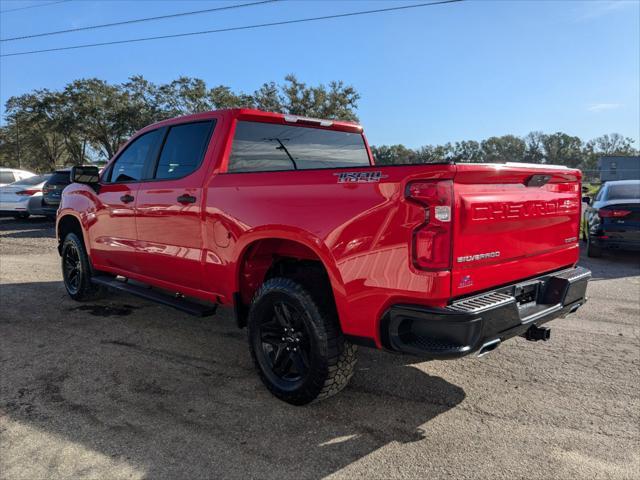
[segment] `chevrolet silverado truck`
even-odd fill
[[[250,353],[263,383],[277,397],[296,406],[331,396],[345,387],[353,373],[358,345],[438,359],[452,359],[471,354],[484,355],[514,335],[542,341],[549,338],[548,321],[572,313],[585,303],[589,270],[578,266],[581,189],[581,171],[561,167],[519,164],[436,164],[376,166],[361,126],[347,122],[315,119],[240,108],[197,114],[156,123],[137,132],[100,173],[94,166],[74,167],[62,197],[56,224],[64,283],[69,296],[78,301],[96,298],[107,288],[120,290],[197,315],[212,315],[218,305],[232,305],[238,327],[247,327]]]

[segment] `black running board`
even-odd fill
[[[202,317],[214,315],[216,311],[217,305],[205,305],[185,299],[181,297],[175,297],[152,288],[128,283],[109,276],[98,275],[91,277],[91,281],[96,284],[122,291],[157,303],[169,306],[194,316]]]

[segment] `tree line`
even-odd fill
[[[96,78],[73,81],[60,90],[44,89],[9,98],[6,103],[6,124],[0,128],[0,166],[21,167],[40,172],[50,171],[62,165],[75,165],[109,159],[134,132],[149,124],[177,116],[211,110],[242,107],[324,118],[331,118],[355,121],[357,104],[360,97],[354,88],[336,80],[326,85],[309,86],[292,75],[287,75],[282,83],[268,82],[252,93],[234,92],[231,88],[221,85],[210,87],[201,78],[181,77],[167,84],[156,84],[136,75],[119,84],[111,84]]]
[[[472,163],[492,163],[521,162],[560,165],[581,169],[588,180],[598,178],[597,159],[604,155],[638,155],[638,150],[633,147],[634,140],[616,133],[606,134],[585,142],[578,137],[559,132],[548,134],[538,131],[534,131],[523,137],[511,135],[495,136],[479,142],[472,140],[436,145],[427,145],[414,150],[403,145],[379,146],[371,148],[378,164],[399,164],[432,163],[446,161]]]
[[[181,77],[167,84],[156,84],[136,75],[119,84],[111,84],[99,79],[81,79],[70,83],[60,90],[44,89],[9,98],[5,105],[6,123],[0,129],[0,165],[25,168],[40,172],[50,171],[64,165],[74,165],[109,159],[124,141],[136,131],[149,124],[176,116],[216,109],[244,107],[313,117],[357,121],[357,105],[361,95],[352,87],[338,81],[312,86],[298,80],[295,75],[287,75],[282,83],[268,82],[252,93],[234,92],[230,87],[221,85],[210,87],[201,78]],[[413,149],[400,144],[371,146],[378,164],[434,163],[443,161],[503,163],[507,161],[562,165],[581,168],[588,177],[597,177],[597,158],[603,155],[638,155],[631,139],[615,133],[605,135],[586,141],[562,132],[547,134],[536,130],[523,137],[512,135],[496,136],[480,141],[470,140],[425,146]]]

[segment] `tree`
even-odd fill
[[[20,163],[23,167],[33,169],[37,171],[44,171],[54,169],[56,165],[62,161],[65,154],[63,137],[60,133],[58,124],[60,100],[48,90],[37,90],[32,93],[10,98],[7,102],[6,107],[8,120],[16,139],[16,150],[20,148]]]
[[[544,138],[545,136],[542,132],[534,131],[525,136],[524,139],[525,145],[524,162],[531,163],[545,163]]]
[[[616,132],[611,134],[606,134],[589,141],[587,145],[591,150],[601,155],[633,155],[638,152],[633,147],[634,140],[628,137],[624,137]]]
[[[454,144],[451,149],[451,160],[455,162],[467,163],[472,162],[483,162],[483,152],[480,143],[476,141],[471,140],[469,141],[461,141]]]
[[[525,154],[526,146],[524,140],[513,135],[506,135],[499,137],[491,137],[483,141],[481,145],[483,156],[483,161],[487,162],[496,163],[514,162],[523,161]]]
[[[342,81],[337,81],[330,82],[328,90],[322,83],[316,87],[308,87],[305,83],[298,81],[295,75],[290,74],[285,77],[285,84],[280,87],[279,101],[280,107],[277,111],[296,115],[352,121],[357,121],[358,119],[355,113],[360,96],[352,86],[345,86]]]
[[[408,148],[403,145],[392,145],[390,146],[384,145],[379,147],[373,146],[370,147],[376,164],[384,165],[401,164],[411,163],[415,162],[415,151]]]
[[[578,167],[582,162],[583,157],[582,152],[582,140],[578,137],[568,135],[562,132],[556,132],[556,133],[542,136],[542,142],[545,153],[545,163],[557,165],[563,165],[571,167]]]
[[[415,155],[416,163],[439,163],[451,161],[453,146],[449,143],[434,146],[432,145],[428,145],[421,147],[415,151]]]

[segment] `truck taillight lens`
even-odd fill
[[[412,255],[414,264],[417,268],[425,270],[448,270],[451,266],[452,213],[453,201],[453,184],[451,180],[444,180],[440,181],[422,181],[409,184],[406,191],[407,199],[422,206],[425,210],[425,221],[416,227],[413,233]]]
[[[603,209],[599,209],[598,211],[598,215],[602,218],[621,218],[626,216],[630,214],[632,212],[628,210]]]

